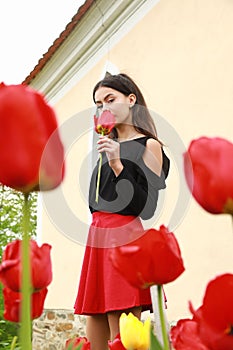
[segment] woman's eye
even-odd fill
[[[110,99],[106,100],[105,104],[101,104],[97,105],[96,106],[96,114],[99,115],[103,109],[104,107],[104,105],[107,105],[113,103],[115,99],[113,98],[108,98]]]

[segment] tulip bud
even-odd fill
[[[227,213],[233,215],[233,144],[225,139],[217,137],[215,138],[199,137],[201,138],[192,141],[189,146],[188,150],[184,155],[184,169],[187,183],[194,198],[205,210],[213,214],[218,214]]]
[[[127,316],[124,312],[120,318],[120,334],[122,343],[127,350],[136,349],[144,350],[148,350],[150,345],[150,328],[151,326],[150,319],[147,319],[144,323],[142,322],[130,312]]]
[[[6,287],[3,288],[4,306],[4,318],[9,321],[14,322],[20,322],[21,320],[20,313],[21,315],[21,308],[22,294],[19,292],[15,292],[10,289]],[[47,294],[47,288],[45,288],[37,292],[31,294],[31,319],[33,319],[37,318],[42,314],[44,305],[45,298]]]
[[[22,264],[21,253],[21,249],[22,241],[16,240],[7,245],[3,253],[2,263],[0,265],[0,281],[7,287],[16,292],[20,291],[21,289]],[[31,277],[33,290],[39,290],[43,289],[48,286],[51,282],[52,278],[52,269],[50,253],[51,247],[49,244],[43,244],[40,248],[34,240],[30,240]]]
[[[58,127],[54,110],[49,106],[41,94],[27,86],[21,85],[7,85],[0,83],[0,134],[0,183],[25,193],[37,190],[50,190],[58,186],[62,181],[64,174],[64,149],[57,129]]]
[[[116,122],[114,116],[110,111],[106,110],[98,117],[94,116],[94,121],[95,131],[99,134],[103,135],[107,135],[111,132],[114,127]]]

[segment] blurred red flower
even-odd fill
[[[172,327],[170,334],[172,344],[175,350],[233,350],[233,344],[233,278],[233,274],[224,274],[217,277],[208,283],[203,300],[203,303],[196,311],[190,302],[190,310],[193,315],[193,319],[185,319],[179,320],[176,326]]]
[[[229,213],[233,215],[233,144],[227,140],[217,137],[216,138],[200,137],[190,143],[188,150],[184,155],[184,169],[187,183],[196,201],[207,211],[213,214]]]
[[[145,231],[141,237],[131,243],[124,246],[111,249],[110,254],[110,258],[114,266],[127,280],[130,283],[134,286],[140,288],[146,288],[152,285],[162,285],[173,281],[180,276],[180,274],[184,271],[184,267],[179,246],[177,241],[173,233],[168,231],[166,227],[162,225],[159,230],[151,229]]]
[[[21,85],[6,85],[1,82],[0,87],[0,151],[0,183],[25,193],[36,190],[50,190],[58,186],[62,181],[64,174],[64,150],[57,128],[58,127],[54,110],[49,106],[42,95],[38,92],[27,86]]]
[[[86,337],[75,337],[77,338],[69,339],[66,342],[65,349],[73,350],[78,349],[79,346],[82,345],[81,350],[90,350],[90,342],[88,341]]]
[[[35,291],[43,289],[51,283],[52,279],[52,267],[50,254],[51,246],[48,244],[43,244],[40,248],[34,240],[30,240],[30,253],[31,275],[31,281],[33,290]],[[13,291],[17,292],[21,290],[22,263],[21,254],[21,249],[22,241],[16,240],[7,245],[3,253],[2,262],[0,265],[0,280],[5,286],[9,288]]]
[[[108,341],[108,346],[110,350],[125,350],[125,348],[122,343],[120,338],[120,334],[118,334],[113,341]]]
[[[217,277],[208,283],[203,300],[203,304],[197,311],[191,310],[194,316],[194,320],[199,323],[199,334],[204,343],[212,350],[233,350],[233,278],[233,274],[224,274]]]
[[[115,119],[114,115],[109,111],[108,110],[104,110],[102,114],[99,117],[95,116],[94,117],[94,121],[95,131],[99,134],[103,135],[107,135],[111,132],[114,127],[116,122]]]
[[[21,320],[21,306],[22,294],[18,292],[15,292],[10,289],[6,287],[3,288],[4,306],[4,315],[3,315],[6,320],[13,322],[20,322]],[[31,297],[31,318],[33,319],[37,318],[42,314],[44,305],[45,298],[47,294],[47,288],[45,288],[41,290],[32,294]]]
[[[189,319],[182,319],[178,321],[176,325],[171,328],[170,335],[171,341],[174,348],[174,349],[179,350],[210,350],[206,346],[202,341],[198,332],[199,328],[198,327],[198,323],[193,320]]]

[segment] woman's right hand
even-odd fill
[[[97,149],[99,153],[106,152],[107,160],[108,158],[109,165],[117,177],[120,174],[123,169],[123,165],[120,158],[120,144],[106,136],[100,136],[100,137],[97,143],[98,144],[98,148]]]

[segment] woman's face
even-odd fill
[[[95,101],[99,115],[105,110],[109,110],[115,116],[116,120],[116,126],[123,123],[132,123],[132,114],[129,106],[134,104],[136,100],[135,94],[131,94],[128,96],[126,96],[120,92],[111,88],[107,87],[100,87],[95,93]]]

